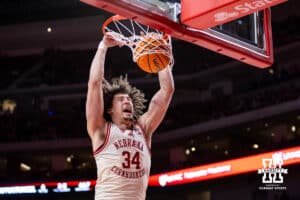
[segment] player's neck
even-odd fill
[[[121,121],[116,120],[112,122],[116,125],[116,126],[122,130],[126,130],[131,129],[133,128],[134,122],[129,120],[119,120]]]

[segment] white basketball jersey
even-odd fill
[[[147,143],[143,131],[139,125],[134,126],[133,130],[120,130],[115,124],[108,123],[107,125],[106,136],[103,144],[94,152],[97,168],[97,173],[98,179],[95,188],[95,200],[144,200],[148,184],[149,172],[150,174],[151,157],[148,144]]]

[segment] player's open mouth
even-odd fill
[[[130,113],[131,115],[132,111],[130,108],[126,108],[122,110],[124,111],[122,112],[126,113]]]

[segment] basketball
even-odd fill
[[[136,49],[134,53],[137,58],[136,62],[139,67],[144,71],[148,73],[156,73],[168,66],[170,62],[170,58],[163,52],[165,52],[171,51],[161,38],[158,40],[151,37],[146,37],[146,38],[138,43]]]

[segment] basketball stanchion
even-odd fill
[[[141,24],[131,19],[124,18],[118,15],[115,15],[106,20],[103,25],[102,30],[103,34],[108,34],[116,40],[127,46],[131,49],[133,57],[133,61],[144,71],[148,73],[156,73],[168,66],[172,66],[174,64],[174,60],[172,52],[172,45],[170,36],[146,25]]]

